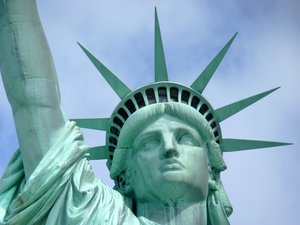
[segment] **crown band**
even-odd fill
[[[130,116],[138,110],[149,105],[160,103],[172,102],[176,102],[188,105],[197,110],[207,121],[212,129],[214,138],[215,141],[220,144],[222,139],[221,131],[219,123],[216,118],[215,112],[213,108],[205,98],[198,92],[188,87],[178,83],[166,81],[149,84],[141,87],[132,92],[122,99],[112,114],[108,123],[108,130],[106,136],[106,145],[108,148],[108,164],[111,164],[113,158],[113,154],[117,146],[120,132],[124,124]]]

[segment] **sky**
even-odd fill
[[[229,153],[224,154],[228,169],[222,173],[222,181],[234,208],[230,221],[232,225],[298,225],[300,220],[300,154],[298,150],[300,129],[300,100],[299,96],[300,76],[300,3],[296,0],[255,0],[251,1],[233,0],[218,1],[214,0],[169,0],[159,1],[131,0],[123,1],[85,0],[69,1],[51,0],[53,1],[38,1],[40,15],[57,70],[61,93],[62,107],[68,118],[109,117],[119,100],[116,95],[77,45],[78,41],[87,48],[132,89],[154,80],[154,7],[157,7],[169,76],[170,80],[190,85],[231,37],[238,31],[238,35],[203,94],[215,109],[239,100],[279,86],[280,89],[250,107],[222,122],[221,126],[223,138],[238,138],[287,142],[295,145],[257,150]],[[0,141],[1,145],[0,174],[4,171],[10,157],[18,146],[11,110],[1,83],[0,88]],[[105,141],[105,133],[83,130],[87,144],[94,146],[103,145]],[[97,161],[92,164],[95,172],[106,184],[113,186],[104,162]]]

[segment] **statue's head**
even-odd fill
[[[226,211],[223,216],[232,212],[232,208],[224,190],[219,176],[220,172],[227,168],[223,160],[219,144],[216,142],[212,127],[205,117],[194,108],[184,103],[172,102],[166,102],[149,105],[140,109],[131,115],[126,121],[123,126],[118,139],[118,143],[114,153],[112,165],[110,169],[111,177],[115,179],[118,190],[123,194],[129,196],[138,201],[161,202],[203,202],[207,204],[208,195],[212,195],[220,201],[218,206],[214,205],[222,210]]]
[[[213,152],[218,156],[211,159],[209,149],[209,144],[214,143],[214,146],[218,146],[213,137],[212,130],[205,118],[194,109],[184,104],[172,102],[170,103],[161,103],[150,105],[139,110],[130,116],[124,125],[120,133],[116,150],[114,152],[114,159],[110,171],[112,179],[117,179],[121,174],[121,181],[116,182],[118,186],[122,191],[129,192],[128,188],[125,188],[123,175],[135,176],[129,180],[125,176],[126,182],[134,181],[135,184],[129,186],[140,186],[138,178],[144,180],[145,189],[156,184],[150,184],[157,182],[156,189],[164,185],[164,177],[167,183],[169,177],[172,184],[172,177],[177,184],[180,180],[191,186],[193,182],[197,182],[197,178],[202,179],[206,184],[202,195],[206,195],[207,191],[208,177],[209,171],[212,171],[211,165],[220,171],[224,170],[226,167],[222,159],[220,148]],[[146,170],[142,167],[149,165]],[[216,157],[219,162],[215,162]],[[139,192],[138,189],[133,192]],[[172,165],[174,162],[174,169]]]
[[[221,132],[220,123],[226,119],[276,90],[276,88],[253,96],[217,109],[214,109],[202,94],[205,88],[233,41],[236,35],[231,39],[189,87],[184,85],[169,81],[165,61],[157,14],[155,18],[155,82],[132,91],[86,49],[80,45],[89,58],[121,99],[121,100],[109,119],[82,119],[76,120],[79,126],[87,128],[102,130],[106,131],[106,146],[91,149],[90,159],[107,159],[107,164],[111,176],[115,181],[117,190],[123,194],[137,200],[145,201],[170,201],[174,200],[191,201],[202,201],[206,203],[210,225],[224,224],[231,212],[232,208],[223,187],[219,173],[226,169],[222,156],[224,152],[279,146],[287,143],[250,140],[230,139],[224,139]],[[104,151],[95,153],[95,150]]]

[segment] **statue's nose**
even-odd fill
[[[178,151],[176,142],[174,138],[170,135],[164,135],[163,139],[164,143],[164,145],[161,154],[161,159],[167,159],[175,157],[175,158],[179,157],[179,153]]]

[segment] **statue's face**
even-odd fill
[[[136,138],[133,145],[134,163],[134,167],[132,177],[132,184],[134,191],[135,199],[142,201],[195,201],[207,198],[208,186],[208,168],[207,159],[202,139],[198,132],[188,124],[174,117],[168,115],[164,115],[155,122],[151,124],[139,133]]]

